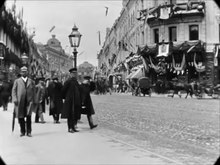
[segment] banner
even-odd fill
[[[167,57],[169,52],[169,43],[165,44],[164,42],[163,44],[159,45],[158,49],[158,53],[157,57],[159,57],[163,56]]]

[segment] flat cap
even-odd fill
[[[22,71],[28,71],[26,66],[24,66],[19,69]]]
[[[73,68],[69,69],[69,72],[72,73],[77,72],[77,68]]]

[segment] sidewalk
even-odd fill
[[[44,116],[47,123],[43,124],[37,123],[39,124],[33,123],[35,114],[32,115],[32,133],[33,137],[20,137],[19,126],[16,119],[15,131],[12,133],[11,127],[12,113],[12,104],[9,105],[8,111],[4,111],[0,107],[0,128],[1,132],[0,137],[0,155],[6,164],[55,164],[158,164],[164,165],[177,164],[179,163],[162,156],[131,146],[101,134],[97,133],[99,129],[104,129],[99,125],[95,130],[90,130],[86,121],[78,124],[80,132],[71,134],[67,132],[67,127],[66,120],[61,120],[61,124],[54,124],[51,116],[48,116],[48,111]]]

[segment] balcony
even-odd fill
[[[168,22],[167,23],[175,21],[182,21],[182,19],[187,18],[193,16],[198,16],[203,17],[205,13],[205,2],[193,2],[189,3],[180,3],[176,4],[160,5],[160,6],[142,10],[140,11],[139,16],[137,19],[138,20],[144,20],[146,19],[148,24],[150,25],[156,23],[154,22],[158,22],[163,21],[164,23]]]

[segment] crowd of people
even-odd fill
[[[35,115],[35,123],[46,123],[44,118],[44,114],[46,110],[46,105],[50,106],[49,107],[49,115],[52,116],[55,124],[60,124],[60,118],[67,119],[67,129],[69,133],[80,132],[77,129],[77,122],[81,119],[81,115],[87,115],[88,122],[90,129],[96,128],[98,124],[94,124],[92,117],[95,113],[92,102],[90,94],[91,90],[94,90],[94,85],[91,85],[91,77],[85,76],[83,81],[81,84],[77,79],[77,69],[73,68],[69,70],[70,76],[64,83],[60,82],[58,77],[55,76],[50,78],[39,77],[34,80],[28,77],[28,70],[26,66],[20,67],[20,74],[17,79],[14,80],[14,82],[9,82],[5,81],[5,77],[0,79],[0,106],[3,106],[3,110],[7,112],[8,103],[11,101],[14,105],[14,118],[17,118],[20,126],[20,137],[27,135],[28,137],[32,137],[32,122],[31,120],[33,111]]]

